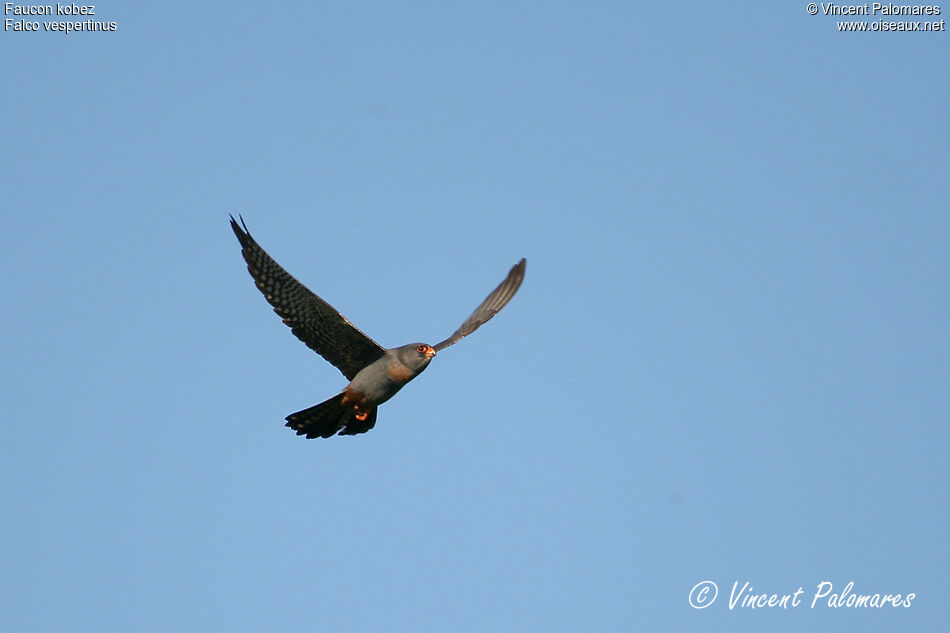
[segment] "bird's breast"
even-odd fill
[[[348,389],[363,396],[367,404],[381,404],[390,398],[415,376],[411,369],[404,364],[393,358],[380,360],[363,369],[355,376]]]
[[[412,379],[415,375],[411,369],[401,362],[397,360],[390,360],[387,364],[387,374],[394,382],[401,383],[405,383]]]

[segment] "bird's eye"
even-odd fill
[[[427,349],[427,346],[425,345],[420,345],[417,347],[417,351],[420,353],[425,353]]]

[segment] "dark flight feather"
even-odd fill
[[[290,275],[265,252],[250,235],[242,219],[243,230],[231,216],[231,226],[242,247],[242,253],[257,286],[277,313],[292,330],[294,335],[341,371],[351,381],[359,371],[385,354],[385,349],[362,332],[331,306]]]
[[[455,343],[476,330],[501,310],[515,294],[519,288],[524,278],[526,266],[526,260],[522,259],[519,263],[513,266],[506,278],[498,286],[450,337],[434,346],[435,351],[439,351]]]

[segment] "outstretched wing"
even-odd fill
[[[452,345],[473,332],[499,312],[515,294],[523,281],[526,265],[526,260],[522,258],[519,263],[513,266],[506,278],[498,286],[450,337],[434,346],[434,350],[438,351]]]
[[[384,354],[384,349],[354,326],[341,314],[289,274],[268,255],[250,235],[242,219],[243,230],[231,216],[231,226],[242,247],[242,252],[250,273],[259,289],[278,314],[300,340],[336,367],[350,380],[362,369]]]

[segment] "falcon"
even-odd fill
[[[345,317],[288,273],[267,254],[251,236],[243,219],[240,226],[231,215],[230,224],[241,245],[244,258],[257,287],[297,338],[341,371],[350,382],[342,392],[319,404],[286,416],[286,426],[309,438],[361,434],[373,428],[377,418],[377,408],[396,394],[400,389],[426,369],[436,353],[456,343],[479,328],[501,310],[517,292],[524,278],[526,262],[523,258],[451,336],[437,344],[413,343],[390,349],[384,348],[358,329]]]

